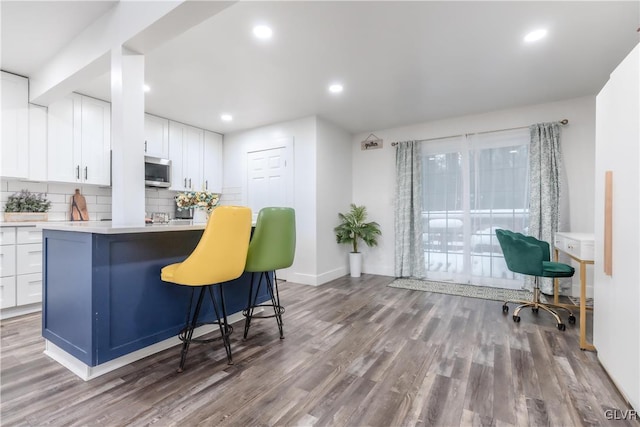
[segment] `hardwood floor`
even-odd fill
[[[342,278],[319,287],[282,283],[281,297],[285,305],[285,339],[280,341],[274,318],[254,321],[247,341],[242,341],[241,324],[237,324],[232,341],[234,365],[228,366],[221,341],[191,347],[184,372],[178,375],[179,347],[172,348],[85,383],[43,354],[39,313],[1,322],[1,422],[3,426],[24,425],[38,426],[97,425],[261,426],[282,425],[349,426],[386,426],[529,425],[533,426],[638,425],[626,420],[607,421],[604,411],[629,409],[598,363],[594,353],[578,350],[578,328],[569,324],[565,333],[557,330],[551,316],[523,311],[518,325],[502,313],[500,302],[389,288],[390,277],[363,275],[360,279]]]

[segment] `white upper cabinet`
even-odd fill
[[[1,176],[20,178],[28,178],[29,149],[28,144],[28,124],[29,120],[28,101],[28,79],[8,73],[1,72],[1,101],[2,109],[0,126],[2,139],[0,144],[1,152]]]
[[[172,184],[170,189],[176,191],[203,190],[202,167],[203,150],[204,130],[188,126],[177,122],[169,121],[169,158],[172,163]]]
[[[184,147],[184,132],[185,126],[179,123],[170,121],[169,126],[169,158],[171,161],[171,184],[170,189],[177,191],[185,191],[187,188],[187,179],[183,172]]]
[[[80,136],[74,137],[74,125],[76,118],[75,110],[80,111],[80,107],[76,108],[75,105],[80,103],[80,96],[71,94],[56,102],[49,105],[48,110],[48,148],[47,152],[48,162],[48,180],[52,181],[69,182],[77,182],[79,179],[79,167],[75,170],[78,165],[75,158],[80,155],[79,150],[79,143],[74,144],[74,140],[79,140]],[[78,148],[78,153],[74,153],[74,147]],[[78,116],[78,123],[75,127],[80,128]]]
[[[61,100],[51,104],[48,111],[48,179],[52,181],[84,183],[109,186],[111,182],[110,125],[110,104],[106,102],[76,94],[71,94]]]
[[[48,178],[47,169],[47,108],[30,103],[29,108],[29,168],[28,179],[34,181],[46,181]]]
[[[81,158],[79,162],[81,169],[81,181],[88,184],[106,185],[111,185],[111,145],[110,132],[111,128],[110,119],[110,104],[90,97],[82,97],[81,101]]]
[[[223,170],[222,167],[222,135],[208,131],[204,131],[204,144],[203,167],[203,171],[204,189],[211,192],[217,193],[221,193],[222,189]]]
[[[145,155],[153,157],[164,158],[169,158],[169,120],[149,114],[145,114]]]

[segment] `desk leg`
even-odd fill
[[[558,306],[559,300],[559,282],[557,278],[553,278],[554,298],[554,304]],[[555,257],[553,261],[558,262],[559,257],[559,253],[558,249],[554,249]]]
[[[595,351],[595,347],[591,344],[587,343],[586,338],[586,265],[584,262],[580,262],[580,330],[580,346],[581,350],[586,350]]]

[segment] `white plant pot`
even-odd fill
[[[353,277],[360,277],[361,275],[362,263],[362,254],[360,253],[355,253],[351,252],[353,253],[349,253],[350,263],[350,276]]]
[[[206,224],[208,220],[208,215],[207,211],[203,209],[195,208],[193,211],[193,224]]]

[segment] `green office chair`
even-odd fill
[[[551,307],[563,309],[569,312],[569,323],[574,324],[576,319],[572,312],[566,307],[540,302],[540,289],[538,283],[538,277],[545,277],[556,278],[573,276],[575,269],[569,265],[550,261],[550,248],[548,243],[532,237],[506,230],[496,229],[496,235],[502,249],[508,269],[514,272],[535,277],[532,301],[516,300],[505,301],[503,305],[503,313],[508,313],[508,303],[514,303],[521,304],[514,310],[513,317],[514,322],[520,322],[519,314],[522,308],[531,306],[534,313],[538,313],[539,307],[550,313],[556,319],[558,329],[564,331],[566,327],[557,313]]]
[[[296,244],[295,213],[294,209],[282,207],[267,207],[260,210],[258,215],[255,229],[249,246],[245,270],[252,273],[247,307],[243,312],[245,318],[244,339],[247,337],[252,318],[276,318],[281,339],[284,339],[282,314],[286,311],[280,302],[277,279],[275,270],[289,267],[293,264]],[[264,277],[271,303],[257,304],[257,300]],[[273,307],[274,315],[266,315],[254,314],[255,307]],[[254,293],[254,273],[260,273],[258,277],[257,286]],[[270,271],[273,271],[273,283],[271,279]]]

